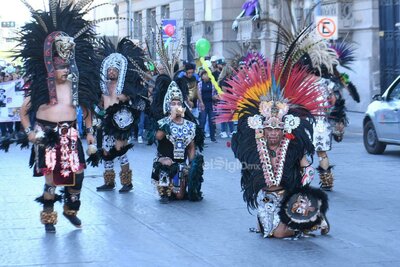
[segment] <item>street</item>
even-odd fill
[[[111,192],[96,192],[96,187],[103,183],[103,167],[87,169],[81,196],[82,204],[79,216],[83,223],[82,229],[76,229],[62,215],[62,203],[56,203],[55,208],[59,214],[56,234],[46,234],[39,218],[42,207],[33,200],[42,193],[44,179],[32,177],[32,170],[28,168],[29,152],[12,146],[9,153],[0,152],[0,210],[2,221],[0,228],[0,266],[326,266],[400,266],[400,197],[400,146],[388,146],[383,155],[370,155],[365,150],[362,141],[362,113],[349,113],[350,123],[342,143],[334,143],[333,149],[329,154],[330,162],[334,165],[335,185],[333,192],[329,192],[330,208],[327,214],[332,229],[328,235],[292,240],[264,239],[258,234],[250,233],[248,229],[256,225],[255,213],[249,215],[240,188],[240,166],[227,146],[227,139],[219,139],[217,144],[209,142],[204,152],[206,164],[203,187],[204,200],[200,202],[174,201],[166,205],[160,204],[150,178],[152,163],[156,148],[137,143],[129,153],[129,159],[133,170],[134,190],[127,194],[119,194],[120,182],[117,178],[117,188]],[[318,186],[319,180],[317,174],[312,184]],[[313,165],[317,167],[317,156]]]

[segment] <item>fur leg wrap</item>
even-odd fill
[[[115,174],[114,170],[107,170],[103,173],[104,181],[105,185],[114,185],[115,183]]]
[[[329,190],[333,188],[334,177],[332,171],[333,166],[329,166],[327,170],[324,169],[319,166],[317,169],[318,172],[320,177],[320,184],[322,189],[326,189]]]
[[[54,226],[57,222],[57,212],[53,211],[42,211],[40,214],[41,223],[44,224],[54,224]]]
[[[52,212],[54,209],[54,203],[57,201],[61,201],[62,197],[61,195],[55,193],[56,186],[50,186],[52,185],[45,184],[43,194],[39,197],[36,198],[35,201],[40,203],[43,204],[43,210],[47,212]]]
[[[120,175],[120,180],[122,185],[128,185],[132,184],[132,170],[128,170],[126,171],[121,171],[119,175]]]
[[[173,189],[173,184],[171,184],[167,187],[165,187],[165,191],[167,196],[170,197],[171,197]]]
[[[63,207],[64,212],[66,215],[75,216],[77,215],[78,211],[79,210],[70,209],[70,207],[65,204]]]
[[[165,196],[171,197],[173,189],[173,185],[171,184],[168,186],[163,186],[157,185],[157,190],[159,194],[160,197]]]
[[[166,192],[166,187],[157,185],[157,190],[160,197],[165,196],[163,195],[167,195]]]

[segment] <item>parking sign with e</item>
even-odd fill
[[[323,38],[328,39],[337,39],[338,37],[337,17],[335,16],[318,16],[316,19],[316,28],[317,34]]]

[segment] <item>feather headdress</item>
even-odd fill
[[[331,49],[332,49],[336,52],[338,61],[341,67],[351,70],[350,66],[355,60],[355,54],[356,48],[354,43],[347,42],[343,41],[339,42],[334,42],[329,45]]]
[[[93,48],[92,41],[95,36],[91,22],[83,19],[87,8],[94,1],[84,0],[76,1],[75,4],[70,1],[49,0],[49,12],[38,10],[34,10],[27,1],[21,0],[29,9],[34,20],[24,25],[19,34],[19,44],[22,48],[15,57],[20,58],[24,61],[24,67],[31,83],[30,87],[31,105],[30,112],[36,112],[41,105],[46,104],[53,104],[57,103],[57,97],[55,89],[54,71],[57,64],[56,58],[60,58],[69,66],[70,72],[69,78],[72,83],[73,105],[80,105],[92,110],[94,104],[98,102],[100,93],[97,89],[99,80],[98,77],[98,71],[92,66],[98,64]]]
[[[119,73],[118,78],[116,92],[118,94],[124,94],[133,98],[144,90],[141,76],[135,71],[135,66],[145,69],[144,60],[144,54],[143,50],[126,37],[120,40],[116,48],[111,41],[104,36],[100,41],[100,46],[98,50],[99,56],[102,60],[100,71],[101,75],[101,82],[100,84],[102,93],[108,96],[107,81],[108,81],[107,72],[109,68],[113,68],[117,69]]]

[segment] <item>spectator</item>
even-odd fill
[[[191,109],[192,114],[197,118],[199,115],[199,111],[197,106],[198,98],[198,93],[197,80],[194,75],[196,69],[196,65],[192,63],[187,63],[185,64],[184,73],[185,73],[183,77],[179,78],[180,82],[178,84],[188,88],[186,89],[188,90],[181,90],[184,91],[182,92],[187,91],[187,103],[188,105]]]
[[[13,75],[7,72],[4,74],[4,77],[3,82],[8,82],[13,80]]]
[[[198,85],[198,94],[200,110],[201,110],[200,115],[200,127],[204,129],[207,120],[209,125],[210,131],[210,138],[212,142],[217,142],[215,138],[215,127],[214,118],[215,114],[213,108],[214,103],[218,100],[218,96],[216,91],[206,71],[201,72],[201,81]]]
[[[215,56],[212,56],[210,60],[212,67],[212,71],[218,70],[217,69],[217,65],[216,61],[218,60],[218,57],[214,55]]]
[[[224,65],[219,78],[218,83],[224,93],[227,93],[227,88],[233,88],[226,82],[233,78],[233,72],[232,68],[226,65]],[[221,132],[220,134],[221,138],[226,138],[231,137],[234,131],[234,125],[232,121],[228,122],[221,123]]]
[[[0,123],[1,135],[4,136],[12,135],[14,131],[14,122],[2,122]],[[7,66],[9,67],[6,67],[4,72],[2,72],[3,81],[1,82],[8,82],[13,80],[13,76],[8,71],[12,70],[11,69],[10,67],[12,67],[12,69],[15,69],[11,66]],[[4,91],[3,94],[5,91],[4,89]],[[19,123],[18,124],[19,126]]]

